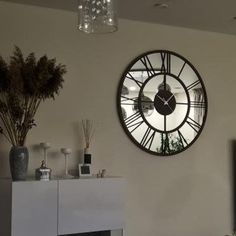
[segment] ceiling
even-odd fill
[[[236,17],[236,0],[118,0],[119,12],[119,18],[163,24],[190,28],[236,35],[236,20],[233,18]],[[77,7],[77,0],[4,0],[7,2],[12,2],[29,5],[59,9],[70,11],[76,11]],[[168,8],[162,7],[154,6],[160,3],[168,4]]]

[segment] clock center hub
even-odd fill
[[[164,90],[159,90],[157,94],[155,96],[154,102],[154,106],[157,112],[162,115],[169,115],[174,112],[174,111],[176,107],[176,102],[174,94],[173,95],[170,91]]]

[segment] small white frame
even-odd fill
[[[91,169],[91,165],[89,164],[80,164],[78,165],[79,169],[79,177],[87,177],[92,176]]]

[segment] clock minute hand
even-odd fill
[[[174,95],[173,93],[172,95],[166,102],[168,103],[170,100]]]

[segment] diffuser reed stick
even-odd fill
[[[87,150],[90,146],[91,141],[94,135],[95,130],[94,127],[94,122],[92,120],[87,119],[83,120],[82,121],[82,126],[85,142]]]

